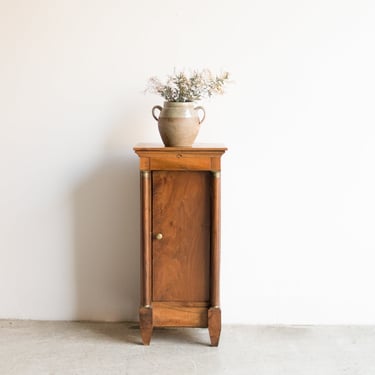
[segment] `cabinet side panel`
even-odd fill
[[[178,171],[153,171],[152,175],[153,235],[153,301],[209,301],[210,260],[210,234],[211,230],[210,217],[211,208],[210,191],[210,172]],[[162,238],[158,240],[155,235],[162,234]]]

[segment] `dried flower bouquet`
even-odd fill
[[[150,77],[146,91],[162,96],[167,102],[195,102],[212,96],[218,94],[223,94],[225,85],[229,80],[229,72],[224,72],[218,75],[214,75],[210,70],[205,69],[201,71],[194,70],[189,74],[183,71],[177,72],[168,76],[166,81],[162,82],[158,77]]]

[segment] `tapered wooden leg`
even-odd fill
[[[221,329],[221,309],[218,307],[213,307],[208,310],[208,328],[210,337],[211,345],[214,346],[218,346],[220,337]]]
[[[141,307],[139,311],[140,325],[140,329],[141,333],[142,341],[144,345],[149,345],[150,343],[151,338],[153,330],[152,309],[151,307]]]

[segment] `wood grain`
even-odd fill
[[[164,157],[156,159],[152,159],[150,163],[150,169],[155,170],[165,169],[172,170],[209,170],[211,167],[211,157],[203,157],[198,159],[182,153],[178,153],[173,157]]]
[[[184,303],[162,302],[153,302],[153,323],[155,327],[163,326],[176,327],[199,327],[203,328],[208,326],[207,303]]]
[[[140,318],[140,328],[142,341],[144,345],[149,345],[150,343],[151,338],[153,329],[153,319],[152,308],[150,307],[141,307],[140,310],[139,314]]]
[[[201,172],[190,172],[157,171],[152,173],[153,199],[153,232],[154,236],[153,243],[153,301],[209,301],[210,233],[211,229],[210,222],[210,174]],[[155,235],[162,232],[163,240],[156,240]]]
[[[208,311],[208,326],[211,344],[213,346],[218,346],[220,337],[221,329],[221,309],[219,308],[210,308]]]
[[[212,347],[218,345],[221,331],[220,290],[220,173],[221,156],[227,149],[221,145],[195,145],[191,147],[167,147],[151,144],[140,144],[133,148],[140,160],[141,182],[141,305],[139,312],[141,336],[144,344],[149,345],[154,327],[208,327]]]
[[[203,170],[207,171],[216,170],[220,170],[220,163],[222,154],[227,150],[225,146],[219,145],[196,144],[191,147],[164,147],[160,145],[150,144],[138,144],[134,149],[140,159],[140,170]]]
[[[151,173],[142,171],[141,174],[141,246],[141,306],[147,306],[151,304],[152,293],[152,289],[151,285],[152,281],[151,274],[152,274],[151,247]]]
[[[220,172],[212,172],[212,203],[211,214],[212,218],[211,235],[211,269],[210,276],[211,278],[210,283],[211,287],[210,292],[210,299],[212,307],[220,307],[220,245],[221,235],[220,224],[221,220],[220,219],[221,214],[220,195],[221,181]]]

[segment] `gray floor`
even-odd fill
[[[207,329],[155,329],[150,347],[141,345],[138,327],[133,323],[97,323],[14,321],[0,320],[0,375],[27,374],[39,375],[44,374],[164,374],[200,374],[295,375],[334,375],[338,374],[351,375],[375,375],[375,327],[303,326],[224,326],[219,347],[215,348],[208,346],[209,341]]]

